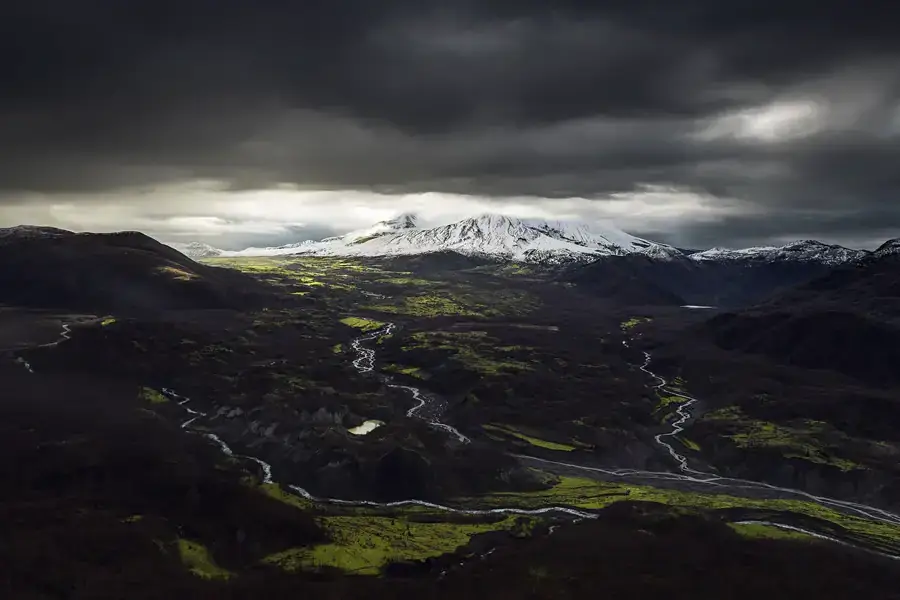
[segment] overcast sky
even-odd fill
[[[592,220],[611,218],[629,232],[689,247],[741,246],[811,237],[866,248],[900,234],[900,37],[892,3],[837,0],[170,0],[5,0],[0,10],[0,226],[27,222],[84,230],[139,229],[166,241],[202,240],[224,247],[283,243],[346,231],[411,209],[434,224],[488,210],[521,216]]]

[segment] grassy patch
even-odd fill
[[[421,368],[417,367],[404,366],[399,364],[389,363],[383,367],[383,371],[387,372],[400,374],[412,377],[420,378],[424,378]]]
[[[776,449],[786,458],[795,458],[818,464],[833,466],[843,471],[866,468],[857,463],[831,454],[819,437],[828,434],[828,425],[820,422],[810,421],[803,421],[793,426],[788,426],[751,418],[744,414],[739,407],[733,406],[714,411],[703,416],[704,420],[718,422],[723,430],[723,437],[730,439],[741,449]]]
[[[260,491],[274,499],[302,510],[309,510],[313,505],[311,501],[292,493],[287,492],[278,483],[266,483],[259,486]]]
[[[411,516],[399,517],[356,515],[319,517],[319,524],[329,535],[331,542],[306,548],[295,548],[267,556],[262,562],[276,565],[288,571],[317,570],[326,567],[336,568],[345,572],[363,575],[377,575],[391,562],[418,561],[452,552],[468,544],[472,536],[490,531],[509,530],[519,527],[516,516],[488,523],[482,518],[474,518],[451,523],[438,520],[448,518],[445,514],[422,514],[412,521]]]
[[[405,297],[400,305],[386,305],[372,306],[372,310],[383,312],[425,317],[450,316],[462,316],[477,317],[485,315],[460,303],[448,297],[432,295]]]
[[[482,426],[485,430],[497,432],[522,440],[534,446],[556,451],[564,451],[569,452],[578,449],[574,446],[548,441],[533,437],[525,434],[507,425],[490,424],[486,424]]]
[[[653,320],[648,317],[633,317],[621,323],[621,328],[626,331],[631,329],[642,323],[650,322]]]
[[[376,280],[376,282],[401,286],[429,286],[438,285],[438,282],[433,281],[420,278],[404,277],[390,277],[388,278],[383,278]]]
[[[488,294],[467,288],[463,290],[443,290],[439,293],[421,293],[404,297],[397,302],[392,303],[384,302],[368,308],[381,312],[424,317],[457,316],[484,318],[527,314],[537,307],[537,301],[526,293],[516,290],[493,290]]]
[[[234,269],[259,277],[269,283],[284,286],[290,289],[299,286],[310,288],[320,288],[325,287],[338,290],[351,290],[360,272],[381,272],[380,269],[369,267],[349,260],[321,257],[219,257],[202,260],[207,264]],[[294,290],[289,293],[300,296],[308,294],[308,290]]]
[[[187,281],[199,279],[199,275],[177,267],[171,266],[158,267],[158,272],[171,277],[177,280]]]
[[[701,450],[700,446],[695,442],[687,438],[679,436],[675,438],[685,447],[691,450],[696,452],[700,452]]]
[[[485,331],[468,331],[462,332],[440,331],[416,332],[411,335],[408,343],[402,349],[406,351],[419,350],[448,351],[452,354],[452,358],[469,369],[487,375],[503,372],[514,373],[533,369],[533,365],[524,361],[510,359],[504,355],[500,357],[493,357],[499,349],[496,339],[488,336]],[[520,348],[525,351],[533,350],[530,348]]]
[[[154,405],[163,404],[169,402],[168,398],[160,392],[151,388],[143,387],[140,392],[140,398],[144,401]]]
[[[656,412],[663,410],[672,405],[679,405],[689,401],[689,399],[680,396],[670,395],[659,396],[659,401],[653,411]]]
[[[771,539],[811,541],[816,539],[806,533],[799,532],[783,529],[775,526],[758,523],[729,523],[730,527],[739,534],[744,537],[754,539]]]
[[[688,510],[715,510],[735,508],[742,508],[792,512],[829,522],[854,536],[883,547],[900,547],[900,526],[883,523],[845,514],[809,501],[785,499],[742,498],[724,494],[700,493],[597,481],[575,477],[560,477],[557,484],[551,489],[524,493],[500,493],[486,497],[461,501],[467,505],[518,506],[524,508],[533,508],[554,504],[566,505],[586,509],[600,509],[623,500],[656,502]]]
[[[183,564],[194,574],[205,579],[227,579],[231,577],[232,573],[218,566],[213,559],[207,548],[200,543],[184,539],[177,539],[177,548]]]
[[[339,354],[343,353],[344,349],[343,348],[343,344],[337,343],[339,344],[335,344],[332,348],[332,352],[335,354]]]
[[[346,325],[360,330],[366,332],[377,330],[385,326],[385,323],[380,321],[365,318],[355,317],[347,317],[340,320],[340,322]]]

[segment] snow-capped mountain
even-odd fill
[[[192,242],[184,244],[176,243],[169,244],[169,245],[190,258],[195,259],[215,257],[222,255],[225,251],[221,250],[210,245],[200,242]]]
[[[787,262],[816,263],[833,266],[858,260],[868,255],[868,251],[851,249],[836,245],[830,245],[812,240],[802,240],[782,246],[765,246],[742,249],[736,249],[714,248],[688,255],[690,259],[700,262],[751,262],[762,263]]]
[[[894,238],[886,242],[873,252],[873,257],[877,258],[881,258],[889,256],[896,256],[900,257],[900,238]]]
[[[635,237],[609,224],[598,227],[580,223],[558,221],[526,220],[495,214],[486,214],[438,227],[421,228],[415,215],[405,214],[369,228],[315,242],[305,242],[272,248],[250,248],[237,252],[225,252],[222,256],[268,256],[291,255],[340,256],[366,256],[373,257],[424,254],[451,250],[465,255],[487,257],[492,259],[552,264],[592,260],[599,257],[641,254],[659,258],[683,256],[676,248]]]

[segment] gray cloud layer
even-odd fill
[[[795,233],[869,240],[900,224],[900,41],[889,2],[855,7],[845,0],[806,1],[694,0],[679,3],[648,0],[597,2],[518,0],[304,0],[155,0],[9,1],[0,10],[0,71],[5,75],[0,112],[0,197],[11,203],[25,193],[92,192],[202,178],[223,180],[236,189],[257,189],[290,182],[308,189],[365,189],[393,193],[436,191],[492,196],[605,198],[649,183],[748,202],[760,211],[685,228],[683,241],[702,246],[737,239],[753,242]],[[756,130],[747,135],[747,115],[773,105],[787,107],[806,130],[775,140]]]

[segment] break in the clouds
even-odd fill
[[[227,246],[280,242],[325,235],[410,209],[434,222],[488,209],[528,216],[615,220],[626,229],[686,246],[741,245],[812,236],[866,247],[895,234],[900,222],[900,45],[889,3],[853,4],[842,0],[761,2],[738,0],[576,2],[572,0],[304,0],[165,0],[118,2],[111,0],[10,0],[0,11],[0,140],[0,224],[30,221],[80,229],[136,228],[169,240],[201,239]]]

